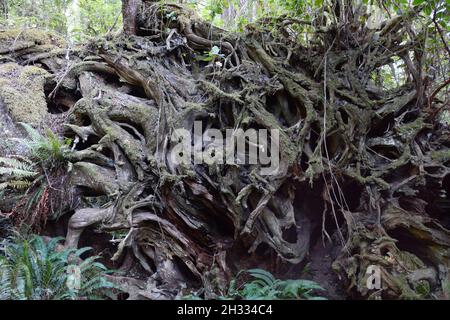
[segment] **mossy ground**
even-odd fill
[[[13,119],[18,122],[25,122],[34,125],[38,125],[48,113],[44,89],[45,79],[48,74],[45,70],[34,66],[27,66],[23,67],[14,63],[0,64],[0,97],[7,109]]]
[[[49,45],[49,44],[60,47],[65,47],[65,40],[61,37],[54,33],[38,29],[25,29],[15,28],[17,29],[0,30],[0,52],[5,52],[10,51],[15,48],[27,45],[29,46],[36,45]]]

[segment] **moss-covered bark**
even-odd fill
[[[58,101],[64,101],[63,96],[77,97],[67,113],[65,135],[76,138],[75,152],[72,156],[72,185],[87,197],[108,196],[102,207],[78,207],[69,224],[68,245],[76,245],[83,229],[94,224],[105,232],[118,232],[122,234],[114,260],[131,253],[149,275],[147,290],[140,293],[142,297],[173,297],[181,295],[186,282],[191,289],[203,285],[206,298],[222,293],[223,285],[233,272],[244,266],[261,264],[274,254],[282,264],[306,262],[315,243],[329,240],[342,250],[332,266],[352,294],[375,298],[421,298],[444,293],[448,277],[450,239],[445,212],[448,201],[448,127],[430,120],[424,84],[412,76],[410,82],[389,91],[374,87],[370,76],[395,56],[406,59],[411,75],[421,68],[420,61],[412,61],[403,53],[424,44],[419,37],[405,31],[419,8],[384,23],[379,30],[369,30],[356,18],[327,26],[318,26],[314,44],[307,48],[298,43],[295,25],[302,22],[287,19],[252,25],[244,34],[227,34],[199,20],[194,13],[177,5],[150,4],[145,1],[137,17],[137,35],[121,35],[93,41],[72,54],[64,73],[55,73],[59,52],[54,58],[45,57],[43,64],[55,77],[47,83],[54,89],[49,96]],[[229,128],[280,129],[280,168],[276,175],[262,176],[258,173],[259,165],[200,164],[176,165],[169,160],[176,141],[171,140],[171,133],[180,127],[192,131],[195,119],[223,132]],[[382,288],[374,293],[365,286],[367,267],[373,264],[382,267]],[[217,45],[221,53],[209,60],[201,57]],[[36,64],[41,60],[26,56]],[[24,61],[23,57],[16,55],[15,60]]]

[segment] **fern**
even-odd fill
[[[20,190],[27,189],[32,185],[32,183],[31,181],[21,180],[11,180],[8,182],[8,186],[14,189]]]
[[[14,238],[3,242],[0,248],[0,299],[14,299],[31,300],[52,299],[56,300],[67,299],[84,299],[105,298],[108,289],[116,288],[113,284],[106,280],[105,275],[111,271],[97,261],[99,256],[90,257],[80,263],[80,256],[91,248],[57,250],[57,246],[61,238],[54,238],[47,242],[41,236],[33,236],[29,239]],[[80,289],[68,287],[69,274],[68,270],[71,266],[80,269]]]
[[[20,125],[24,128],[27,133],[29,137],[31,142],[36,143],[38,143],[42,141],[43,139],[42,135],[35,129],[30,125],[26,123],[20,122]]]
[[[313,281],[300,279],[294,280],[291,279],[285,280],[276,279],[270,272],[262,269],[251,269],[239,272],[235,279],[231,283],[227,296],[221,298],[225,299],[236,298],[251,300],[298,299],[326,299],[322,297],[314,295],[314,292],[323,291],[323,288]],[[241,285],[239,289],[235,288],[237,282],[237,278],[244,274],[248,275],[252,280]]]
[[[0,176],[4,182],[0,183],[0,190],[3,190],[7,188],[10,188],[18,190],[26,189],[32,185],[32,182],[39,174],[32,162],[24,158],[20,158],[16,156],[7,157],[0,157]]]
[[[23,170],[15,168],[0,167],[0,175],[6,175],[13,176],[19,178],[31,178],[36,175],[37,175],[37,172]]]
[[[6,192],[13,190],[27,190],[23,194],[23,201],[18,201],[17,205],[14,209],[18,215],[17,223],[21,224],[25,222],[38,230],[51,214],[52,217],[57,217],[62,209],[63,198],[59,192],[50,192],[49,187],[56,180],[58,184],[63,179],[59,179],[65,174],[65,160],[70,151],[71,140],[60,138],[48,129],[44,135],[28,124],[24,123],[20,123],[28,135],[26,138],[16,139],[12,139],[26,146],[29,151],[29,158],[18,156],[0,157],[0,192]]]
[[[31,161],[25,158],[17,156],[12,156],[8,158],[4,157],[0,157],[0,164],[2,164],[8,167],[14,168],[26,171],[33,171],[34,167]]]
[[[15,139],[17,140],[31,151],[31,157],[38,161],[53,164],[60,161],[64,160],[67,153],[70,152],[70,146],[72,141],[69,139],[61,139],[57,136],[50,130],[47,130],[45,135],[41,135],[38,131],[28,124],[24,123],[20,123],[27,133],[29,138],[25,139]]]
[[[37,188],[31,192],[30,196],[27,199],[25,207],[25,213],[30,213],[31,209],[36,207],[40,200],[47,186],[46,182],[45,184],[44,176],[41,175],[41,176],[36,179],[35,182],[37,182],[44,179],[44,183],[37,184],[38,184]]]
[[[7,269],[6,267],[5,258],[1,256],[0,257],[0,300],[5,300],[10,296],[11,290],[8,279],[10,278],[9,271],[8,267]]]
[[[268,271],[261,269],[250,269],[241,271],[237,274],[235,278],[231,280],[227,294],[218,298],[222,300],[232,300],[236,299],[241,300],[264,300],[293,299],[326,300],[326,298],[313,294],[318,291],[324,291],[324,289],[314,281],[300,279],[294,280],[281,280],[276,278]],[[196,293],[192,293],[183,297],[183,299],[190,300],[201,300],[202,298]],[[250,281],[244,282],[238,286],[236,284],[243,282],[239,279],[244,275],[250,276]]]

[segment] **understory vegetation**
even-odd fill
[[[300,279],[294,280],[290,279],[286,280],[277,279],[268,271],[261,269],[250,269],[238,272],[235,278],[231,281],[226,295],[218,297],[218,299],[227,300],[276,300],[280,299],[287,300],[289,299],[322,300],[326,299],[318,295],[312,293],[317,292],[324,291],[324,289],[313,281]],[[195,293],[184,297],[186,299],[201,299]],[[241,279],[247,277],[247,281]]]
[[[97,261],[99,257],[93,256],[82,261],[81,256],[91,248],[71,249],[66,249],[59,244],[60,238],[45,239],[39,236],[33,235],[26,238],[17,236],[3,240],[0,246],[0,300],[44,300],[81,299],[103,299],[109,296],[106,291],[116,287],[104,277],[110,272],[105,266]]]
[[[15,209],[8,215],[20,229],[23,224],[38,231],[43,227],[49,217],[56,219],[61,213],[61,209],[68,200],[63,198],[68,196],[66,184],[67,166],[67,158],[70,153],[71,139],[57,137],[49,128],[43,135],[27,123],[18,123],[24,128],[27,135],[25,138],[15,138],[11,140],[25,147],[26,155],[9,155],[5,157],[0,157],[0,174],[2,178],[0,182],[0,195],[5,197],[9,194],[18,193]]]
[[[450,299],[450,95],[449,2],[412,0],[228,1],[73,0],[17,1],[0,1],[0,133],[0,238],[0,299]],[[242,138],[243,150],[210,136],[211,129],[218,135]],[[251,162],[253,151],[272,160],[277,156],[277,168],[268,174],[266,161]],[[228,162],[229,152],[240,161]],[[253,139],[261,131],[266,137]]]

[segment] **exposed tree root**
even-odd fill
[[[113,259],[117,260],[130,251],[150,276],[145,286],[127,281],[132,297],[165,298],[180,296],[183,288],[203,287],[205,298],[221,294],[232,272],[256,256],[264,257],[274,252],[286,263],[300,263],[307,259],[309,249],[321,238],[331,240],[343,250],[333,266],[353,294],[366,297],[418,298],[440,293],[448,279],[450,238],[448,220],[441,218],[448,211],[449,181],[449,128],[429,120],[425,85],[422,79],[420,59],[411,60],[407,53],[423,49],[420,35],[413,37],[404,31],[417,9],[388,21],[377,30],[369,30],[355,17],[350,21],[338,21],[339,25],[320,26],[310,47],[299,45],[294,26],[304,21],[275,21],[271,30],[259,24],[249,27],[244,35],[227,34],[199,20],[193,12],[175,5],[147,4],[145,0],[137,22],[137,36],[121,36],[94,41],[70,54],[70,60],[62,63],[63,52],[19,54],[34,48],[26,42],[18,42],[11,57],[17,62],[39,64],[54,75],[48,82],[53,98],[64,96],[79,97],[66,114],[65,134],[77,138],[76,152],[72,156],[71,182],[82,198],[108,198],[100,207],[78,207],[70,220],[66,246],[76,246],[84,228],[94,225],[104,232],[121,232],[123,236]],[[199,119],[207,129],[279,129],[280,167],[275,175],[260,175],[261,165],[200,164],[178,165],[171,160],[177,143],[171,137],[175,129],[184,128],[190,132]],[[371,77],[381,67],[390,63],[393,57],[404,59],[411,81],[391,90],[376,89]],[[382,269],[382,289],[375,292],[366,289],[367,268],[375,264]],[[221,54],[206,62],[198,57],[218,46]],[[230,261],[239,252],[241,261]],[[201,138],[193,136],[193,146]],[[317,191],[314,196],[307,196],[313,189]],[[431,108],[439,107],[431,100]]]

